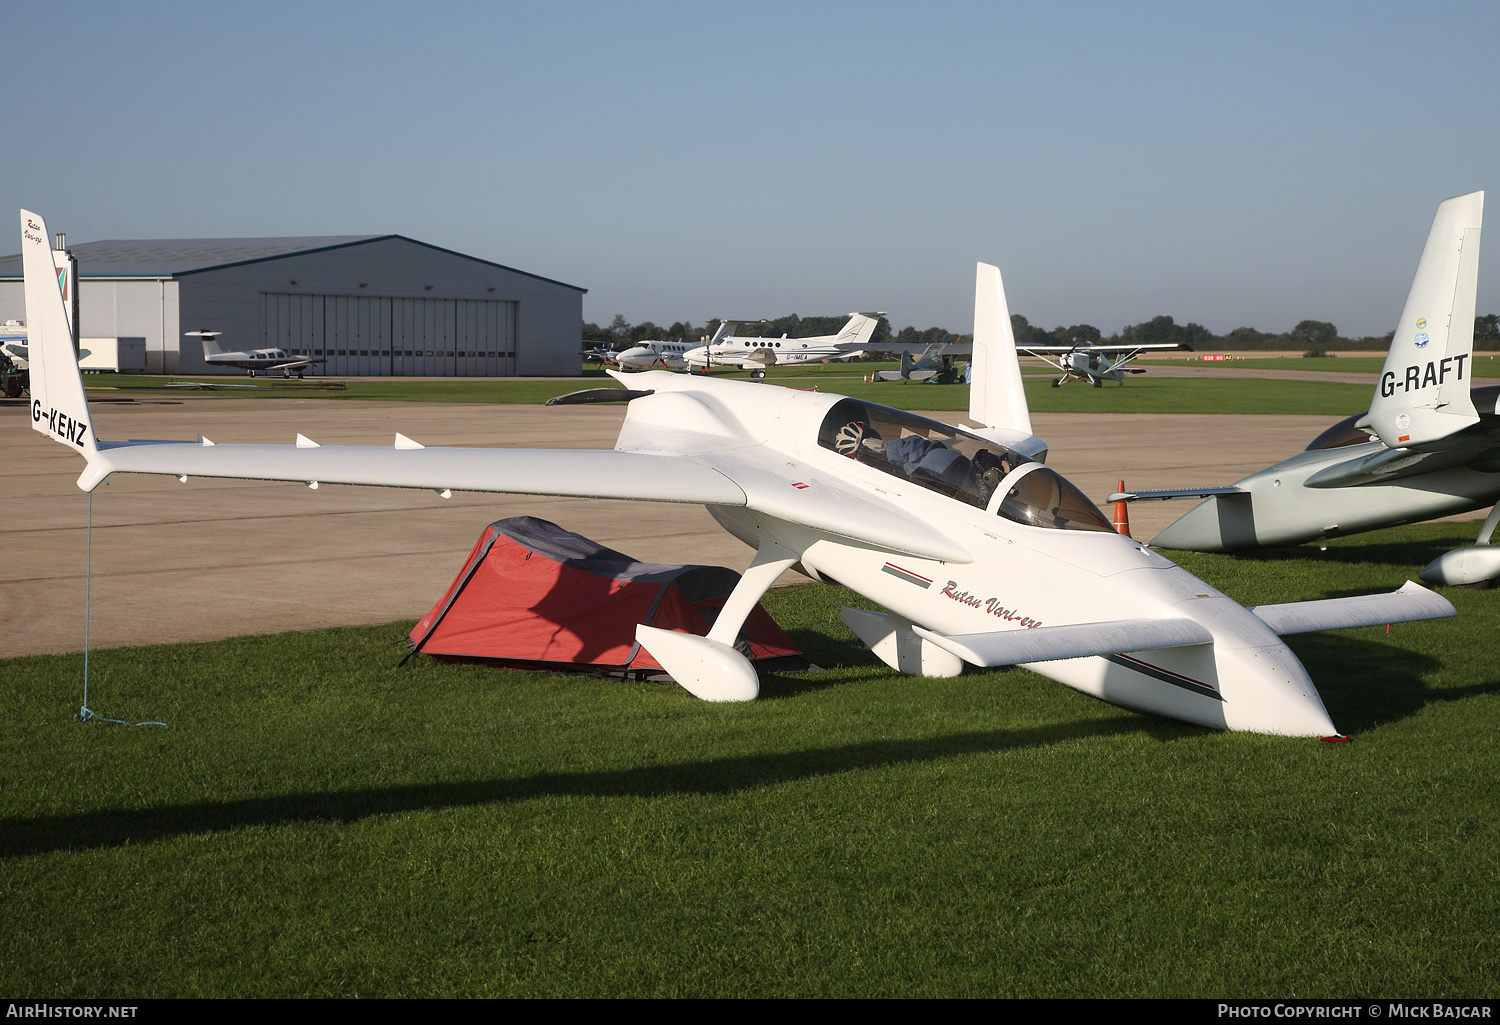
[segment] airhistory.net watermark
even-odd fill
[[[134,1018],[139,1005],[95,1005],[36,1002],[7,1003],[5,1018]]]

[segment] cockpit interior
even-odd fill
[[[846,398],[832,407],[819,427],[819,446],[937,493],[1025,525],[1057,529],[1113,532],[1113,528],[1103,515],[1077,488],[1046,466],[997,443],[915,414]]]

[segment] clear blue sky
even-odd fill
[[[1453,194],[1500,187],[1500,3],[1013,4],[745,3],[71,3],[0,2],[7,68],[0,196],[11,209],[28,205],[77,242],[102,238],[397,233],[587,287],[585,319],[642,321],[888,310],[894,324],[970,330],[974,261],[1000,265],[1013,309],[1040,324],[1091,322],[1108,332],[1163,312],[1222,332],[1244,324],[1280,331],[1307,317],[1335,322],[1344,334],[1382,334],[1394,326],[1437,202]],[[1500,311],[1500,251],[1494,242],[1481,267],[1480,312]]]

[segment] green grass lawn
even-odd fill
[[[1158,365],[1214,368],[1219,367],[1236,370],[1287,370],[1348,373],[1379,373],[1384,364],[1384,357],[1354,357],[1338,355],[1332,358],[1305,358],[1299,353],[1291,353],[1284,357],[1272,357],[1236,359],[1232,361],[1206,363],[1200,360],[1153,358],[1141,361],[1139,365],[1147,367]],[[1471,364],[1473,377],[1500,377],[1500,361],[1495,360],[1496,352],[1476,351]]]
[[[1098,389],[1075,383],[1056,389],[1049,385],[1056,372],[1035,371],[1025,374],[1028,405],[1037,412],[1308,414],[1343,416],[1369,408],[1370,388],[1357,384],[1241,378],[1214,380],[1136,376],[1122,386],[1110,384]],[[587,388],[614,386],[613,380],[599,375],[563,381],[526,379],[481,381],[452,380],[348,379],[345,390],[329,391],[287,387],[271,379],[220,378],[222,384],[249,385],[210,393],[165,388],[167,380],[184,380],[131,375],[91,376],[86,383],[96,397],[117,396],[209,395],[233,398],[307,398],[538,404],[552,397]],[[770,371],[768,383],[846,394],[902,409],[960,411],[968,409],[968,388],[964,385],[928,385],[906,381],[865,383],[864,376],[897,364],[827,364]],[[749,381],[749,372],[716,370],[714,377]]]
[[[396,995],[1450,996],[1500,995],[1500,795],[1500,687],[1490,642],[1500,591],[1449,590],[1458,619],[1291,638],[1339,726],[1355,736],[1348,744],[1218,733],[1113,708],[1020,669],[932,681],[900,677],[877,663],[836,620],[840,603],[867,604],[836,588],[811,585],[772,592],[766,604],[826,672],[766,678],[761,700],[740,706],[703,704],[673,685],[506,672],[420,659],[397,669],[406,624],[94,652],[90,704],[106,716],[169,721],[170,728],[78,724],[80,656],[0,661],[0,991],[19,997]],[[1250,557],[1182,556],[1188,566],[1248,604],[1395,588],[1441,549],[1472,541],[1474,525],[1433,524]]]

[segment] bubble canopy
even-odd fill
[[[936,493],[984,510],[996,506],[998,515],[1025,525],[1056,529],[1114,532],[1106,518],[1078,489],[1054,471],[1001,444],[908,412],[845,398],[830,408],[819,429],[818,445]]]

